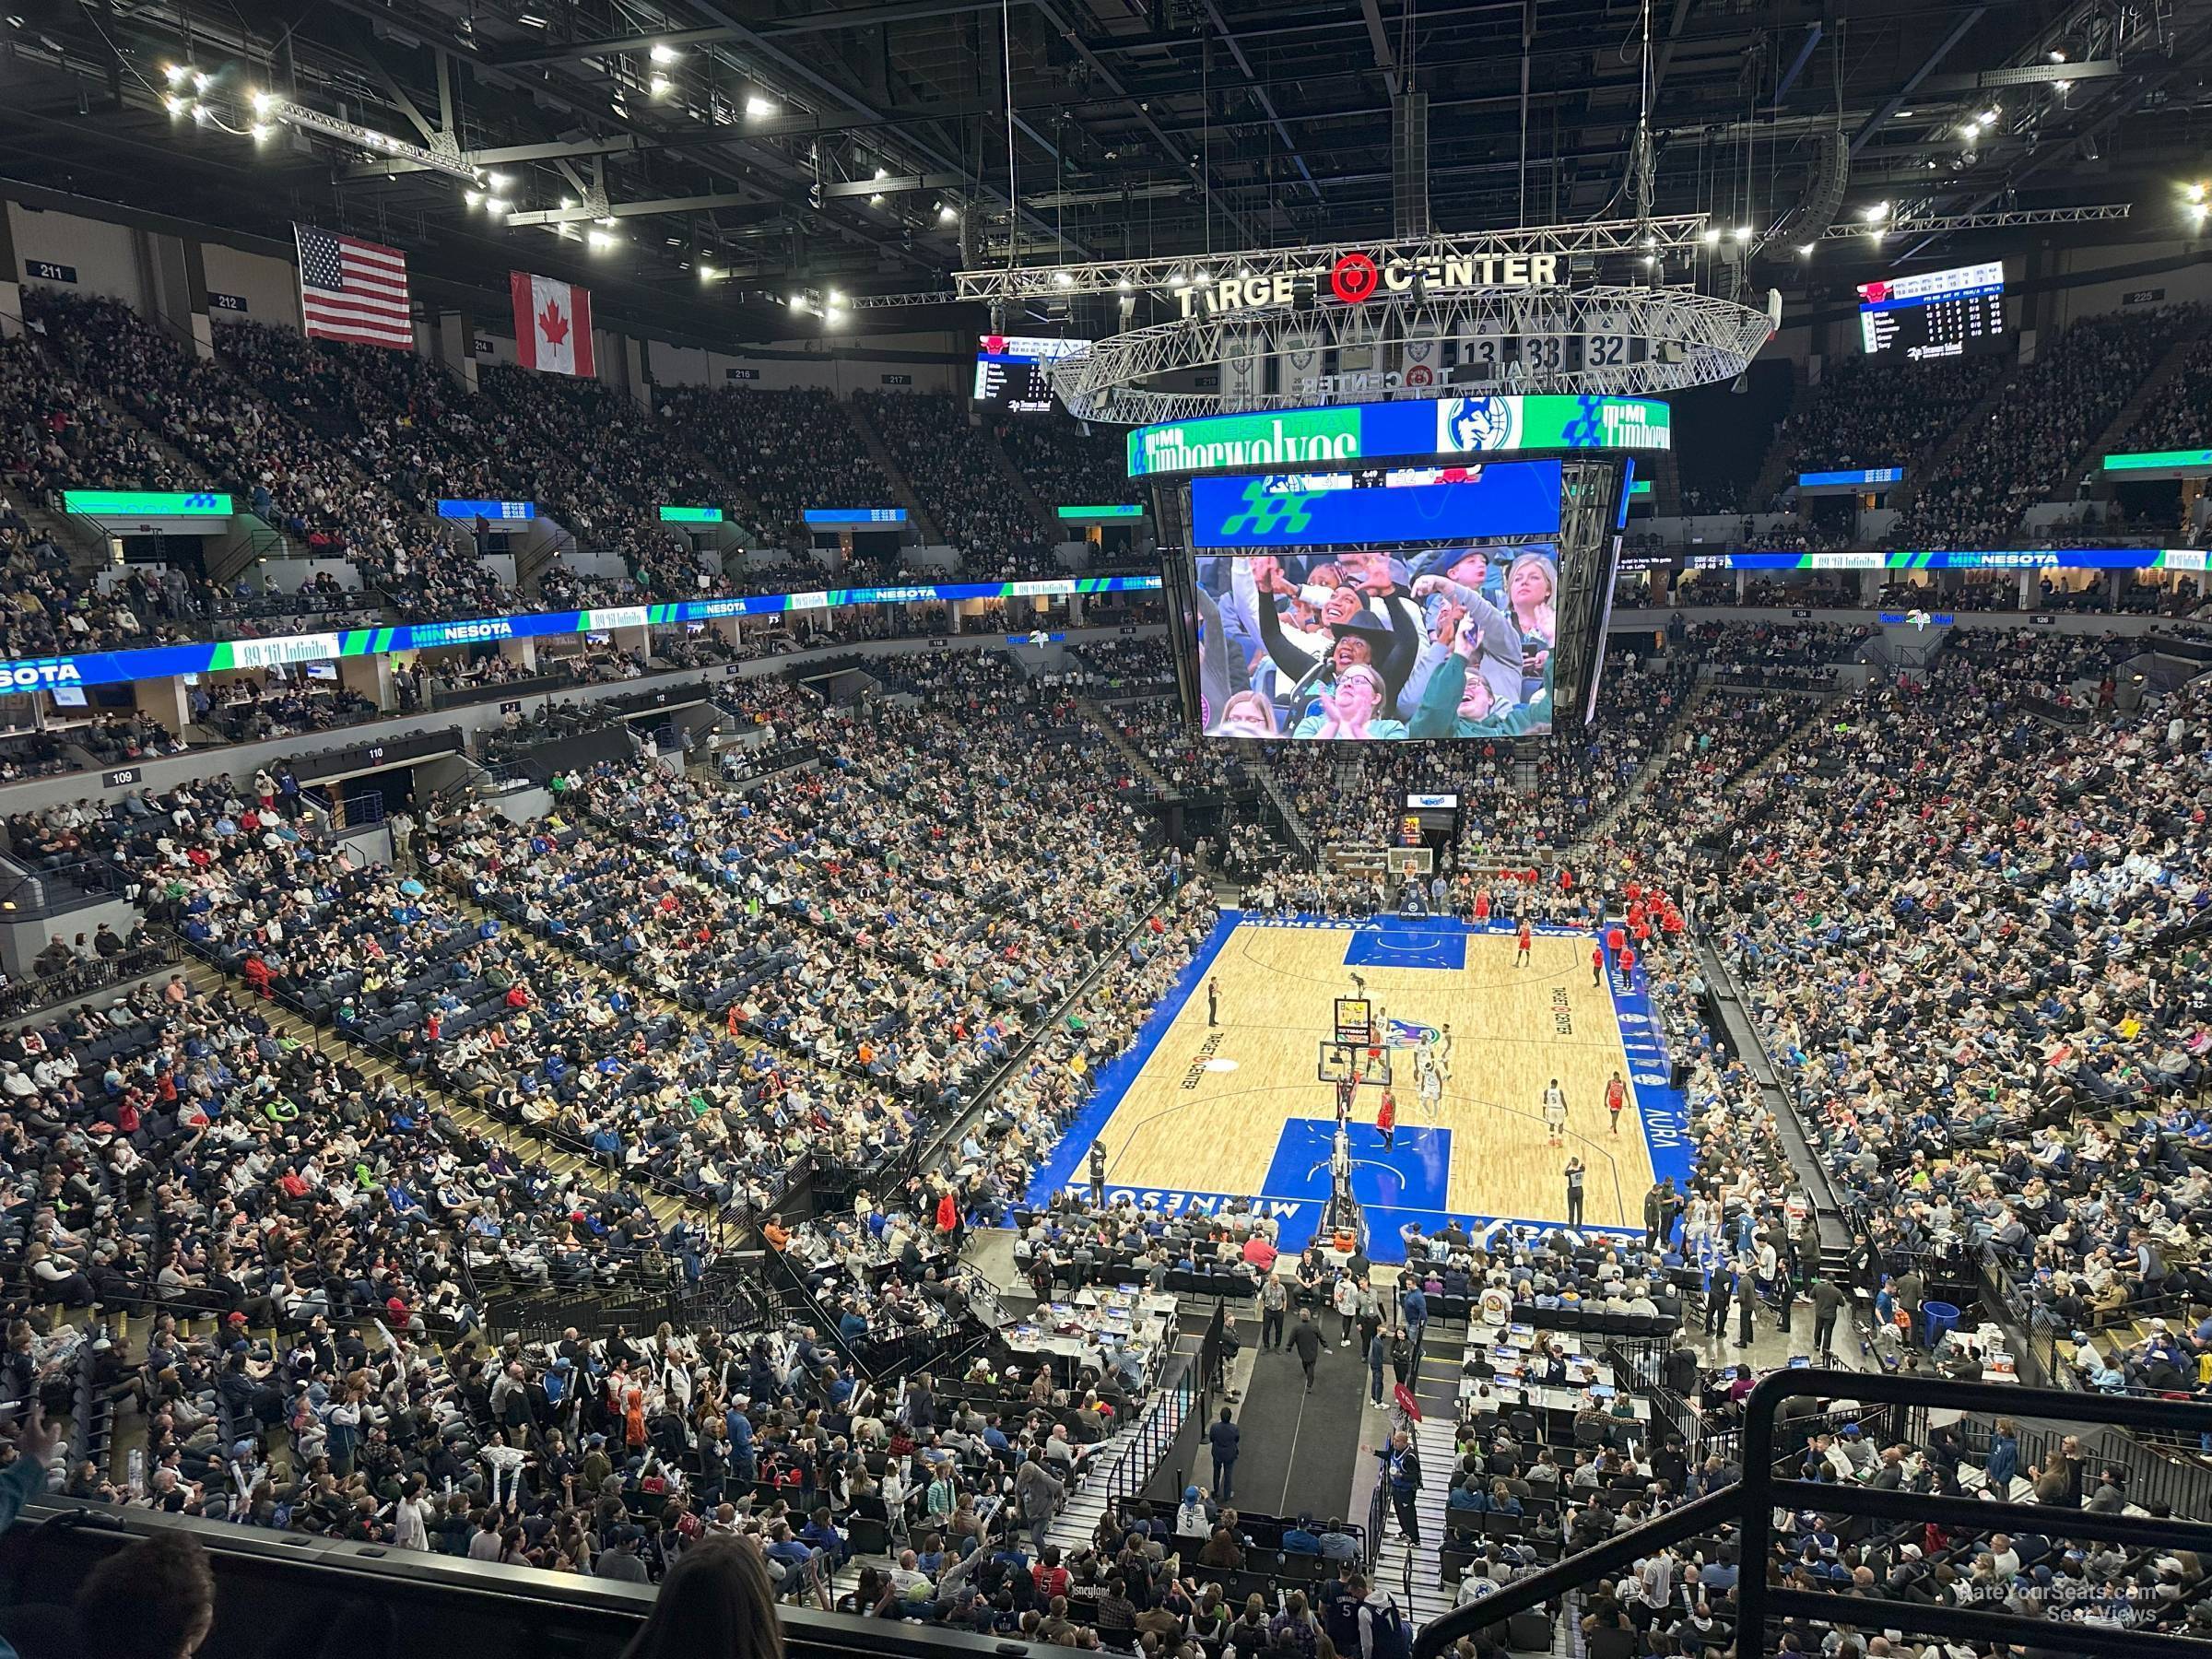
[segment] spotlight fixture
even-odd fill
[[[650,59],[655,65],[665,66],[676,63],[681,56],[680,50],[663,42],[655,42],[650,49]]]
[[[774,103],[761,95],[756,93],[747,96],[744,106],[746,116],[754,119],[763,119],[775,113],[777,109]]]
[[[1702,240],[1708,244],[1716,244],[1721,241],[1722,232],[1718,227],[1708,227],[1702,233]]]

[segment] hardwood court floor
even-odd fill
[[[1510,933],[1467,935],[1464,970],[1360,965],[1369,996],[1387,1018],[1452,1028],[1453,1047],[1439,1115],[1422,1112],[1410,1053],[1392,1053],[1400,1141],[1409,1130],[1441,1127],[1452,1133],[1444,1208],[1455,1215],[1549,1221],[1566,1219],[1563,1169],[1571,1151],[1586,1163],[1585,1224],[1641,1227],[1642,1197],[1654,1174],[1632,1088],[1617,1135],[1610,1134],[1603,1091],[1611,1073],[1630,1074],[1610,994],[1592,986],[1586,935],[1535,936],[1530,966],[1517,969]],[[1284,1197],[1311,1194],[1269,1192],[1266,1181],[1288,1122],[1334,1120],[1334,1087],[1316,1078],[1318,1042],[1331,1033],[1335,997],[1353,994],[1345,953],[1355,934],[1342,928],[1243,925],[1236,927],[1211,966],[1219,988],[1219,1030],[1209,1033],[1205,980],[1199,982],[1102,1130],[1110,1185]],[[1548,1147],[1540,1113],[1542,1091],[1557,1077],[1570,1107],[1565,1146]],[[1382,1091],[1363,1086],[1355,1107],[1356,1121],[1372,1126]]]

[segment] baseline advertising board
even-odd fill
[[[1200,477],[1191,482],[1192,542],[1194,547],[1237,548],[1343,546],[1556,535],[1559,524],[1561,472],[1559,463],[1536,461],[1445,470],[1441,481],[1399,483],[1390,475],[1262,475],[1245,477]]]
[[[1144,574],[980,582],[933,583],[751,595],[573,611],[518,614],[471,619],[225,641],[203,641],[136,650],[0,661],[0,691],[38,690],[289,665],[300,662],[366,656],[489,641],[588,634],[620,628],[677,625],[725,618],[830,609],[866,605],[990,598],[1052,597],[1160,590],[1160,576]]]
[[[1127,436],[1127,471],[1132,477],[1238,468],[1280,467],[1357,460],[1448,454],[1499,453],[1523,450],[1608,448],[1665,451],[1671,448],[1671,407],[1660,400],[1565,394],[1512,394],[1408,400],[1203,417],[1134,429]]]
[[[2050,548],[2046,549],[1980,550],[1784,552],[1756,551],[1689,556],[1692,569],[1838,571],[1982,570],[2124,570],[2156,569],[2197,571],[2207,570],[2207,549],[2160,549],[2142,547]]]

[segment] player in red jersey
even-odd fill
[[[1626,1102],[1626,1086],[1619,1071],[1616,1068],[1606,1085],[1605,1101],[1609,1116],[1611,1133],[1618,1135],[1620,1117]]]

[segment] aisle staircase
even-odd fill
[[[889,484],[899,504],[906,508],[924,544],[943,545],[944,537],[941,529],[926,508],[860,398],[848,396],[838,399],[839,406],[846,412],[874,464]]]
[[[1583,845],[1601,845],[1621,818],[1628,815],[1647,792],[1650,785],[1677,748],[1680,732],[1690,717],[1715,692],[1708,682],[1696,682],[1683,699],[1674,717],[1654,740],[1637,772],[1616,803],[1592,825]]]
[[[607,1171],[523,1127],[505,1124],[482,1112],[467,1096],[449,1090],[432,1077],[409,1074],[372,1050],[347,1042],[337,1031],[324,1029],[276,1001],[254,998],[241,983],[199,958],[186,956],[182,971],[196,994],[219,1004],[253,1009],[280,1036],[288,1036],[303,1045],[329,1050],[343,1047],[350,1063],[362,1074],[372,1092],[390,1080],[401,1090],[435,1096],[456,1124],[484,1139],[502,1146],[524,1159],[542,1163],[559,1178],[582,1173],[594,1185],[606,1185]],[[645,1203],[664,1227],[686,1213],[683,1206],[670,1194],[648,1191]]]
[[[1312,830],[1265,758],[1266,745],[1260,743],[1245,745],[1250,752],[1241,758],[1242,763],[1275,808],[1282,825],[1301,858],[1310,861],[1318,856],[1318,845]]]
[[[1163,794],[1169,792],[1167,782],[1151,763],[1122,730],[1111,712],[1102,705],[1088,698],[1077,698],[1077,709],[1104,734],[1111,747],[1126,762],[1132,776],[1141,781],[1156,792]]]
[[[977,429],[983,446],[1001,474],[1031,512],[1040,526],[1040,533],[1048,543],[1061,539],[1058,522],[1051,506],[1044,502],[1002,443],[995,430],[986,422]]]
[[[1095,1529],[1110,1505],[1129,1501],[1144,1492],[1156,1472],[1161,1456],[1171,1447],[1198,1399],[1194,1390],[1180,1383],[1156,1390],[1132,1426],[1102,1443],[1067,1494],[1063,1508],[1048,1528],[1045,1541],[1059,1547],[1065,1556],[1089,1547]],[[1197,1363],[1193,1338],[1178,1337],[1177,1357],[1192,1368]]]
[[[1385,1503],[1385,1535],[1375,1559],[1374,1583],[1394,1596],[1417,1625],[1426,1623],[1451,1609],[1456,1591],[1444,1587],[1440,1546],[1445,1535],[1445,1502],[1450,1481],[1457,1465],[1455,1401],[1427,1398],[1431,1390],[1423,1386],[1425,1417],[1414,1435],[1424,1480],[1416,1504],[1422,1541],[1411,1546],[1398,1531],[1394,1512]],[[1381,1436],[1384,1413],[1369,1411],[1375,1436]]]
[[[1817,387],[1806,378],[1802,365],[1794,365],[1794,386],[1792,395],[1778,419],[1775,438],[1769,443],[1764,461],[1741,502],[1746,512],[1765,512],[1794,477],[1798,451],[1779,435],[1789,420],[1804,411],[1818,394]]]
[[[1943,439],[1918,464],[1908,466],[1906,477],[1889,496],[1888,506],[1903,511],[1912,509],[1926,483],[1935,477],[1957,451],[1983,433],[1992,414],[2010,396],[2021,372],[2021,365],[2014,359]]]

